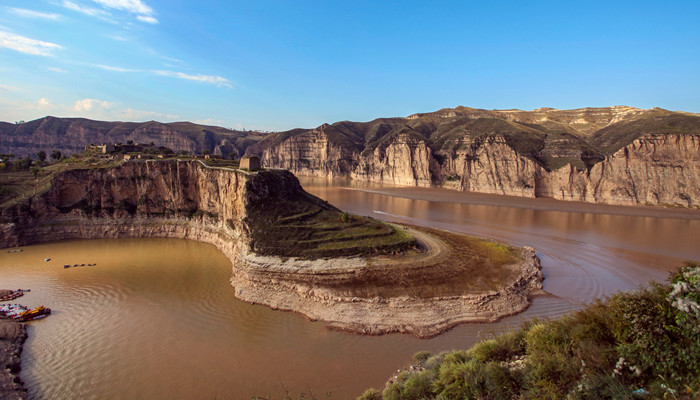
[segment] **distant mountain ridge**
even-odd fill
[[[159,146],[168,147],[175,151],[186,151],[190,153],[199,153],[207,151],[228,157],[231,152],[242,155],[249,145],[260,140],[265,135],[258,132],[248,132],[231,130],[219,127],[202,125],[186,122],[162,123],[154,121],[140,123],[132,122],[114,122],[98,121],[81,118],[60,118],[49,116],[43,118],[18,124],[0,122],[0,152],[14,154],[19,157],[26,156],[34,157],[37,151],[42,150],[46,151],[59,150],[64,154],[80,153],[88,144],[125,143],[129,140],[139,143],[153,143]]]
[[[669,204],[695,207],[700,203],[700,115],[657,108],[645,109],[623,106],[563,110],[541,108],[530,111],[477,109],[460,106],[401,118],[381,118],[366,122],[341,121],[311,129],[298,129],[268,134],[235,131],[183,122],[164,124],[153,121],[144,123],[102,122],[83,119],[47,117],[21,124],[0,123],[0,152],[34,156],[37,151],[58,149],[65,153],[81,151],[88,144],[134,141],[198,153],[206,150],[216,154],[260,155],[266,167],[287,169],[298,175],[325,177],[350,177],[354,179],[412,186],[439,186],[465,191],[619,204]]]

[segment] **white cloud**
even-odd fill
[[[141,72],[140,70],[130,69],[114,66],[105,65],[101,64],[97,64],[93,66],[106,70],[117,72]]]
[[[110,36],[111,39],[119,41],[123,41],[124,42],[129,41],[129,39],[125,37],[116,35],[112,36]]]
[[[153,14],[153,9],[145,4],[140,0],[93,0],[93,1],[106,7],[111,8],[127,11],[135,14],[148,15]]]
[[[111,14],[103,10],[92,8],[82,6],[67,0],[64,0],[62,4],[65,8],[82,13],[88,15],[98,17],[105,17],[111,15]]]
[[[115,103],[88,98],[76,101],[72,107],[73,111],[91,111],[99,108],[104,109],[108,109],[112,107]]]
[[[61,15],[53,13],[45,13],[27,9],[15,8],[9,7],[5,7],[12,13],[23,17],[32,18],[52,20],[57,20],[61,18]]]
[[[61,73],[67,73],[67,71],[57,67],[48,67],[47,69],[54,72]]]
[[[12,86],[4,85],[0,84],[0,92],[12,91],[16,90],[16,88]]]
[[[138,15],[137,18],[140,21],[145,22],[151,24],[157,24],[160,22],[155,18],[150,16]]]
[[[40,98],[35,104],[36,109],[41,110],[50,110],[55,108],[56,106],[47,98]]]
[[[50,56],[52,51],[58,49],[62,49],[63,47],[57,44],[42,41],[29,38],[19,35],[7,32],[0,31],[0,48],[4,47],[28,54],[46,56]]]
[[[157,70],[152,72],[157,75],[176,78],[201,82],[206,83],[213,84],[220,87],[226,87],[233,88],[229,80],[220,76],[214,76],[201,74],[197,74],[193,75],[180,72],[170,71]]]
[[[139,21],[157,25],[158,21],[154,16],[153,18],[154,10],[150,7],[140,0],[92,0],[95,2],[107,8],[115,9],[129,12],[136,15],[136,16]]]

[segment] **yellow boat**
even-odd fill
[[[51,313],[51,309],[41,306],[31,310],[26,311],[20,314],[18,320],[24,322],[42,318],[47,316]]]

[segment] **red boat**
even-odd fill
[[[23,312],[18,316],[17,320],[24,322],[38,319],[43,318],[51,314],[51,309],[41,306],[34,309]]]

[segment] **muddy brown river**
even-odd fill
[[[32,322],[22,358],[22,376],[32,399],[250,399],[253,395],[280,399],[287,389],[294,398],[304,391],[322,399],[353,399],[370,386],[380,387],[393,372],[407,364],[417,350],[437,351],[468,347],[479,339],[519,325],[525,319],[555,317],[616,291],[633,289],[651,279],[663,280],[669,271],[686,259],[700,260],[700,212],[600,206],[458,193],[435,189],[395,188],[377,185],[303,179],[305,189],[350,212],[391,221],[410,223],[493,238],[513,244],[534,246],[542,261],[545,277],[544,288],[554,296],[536,298],[528,311],[493,324],[462,325],[433,339],[421,340],[403,335],[365,337],[326,330],[322,322],[312,322],[298,315],[236,301],[229,280],[231,267],[227,259],[213,246],[184,240],[166,239],[75,240],[24,247],[22,253],[0,253],[0,288],[33,290],[18,301],[30,306],[46,305],[55,311],[49,318]],[[63,264],[96,264],[64,270]]]

